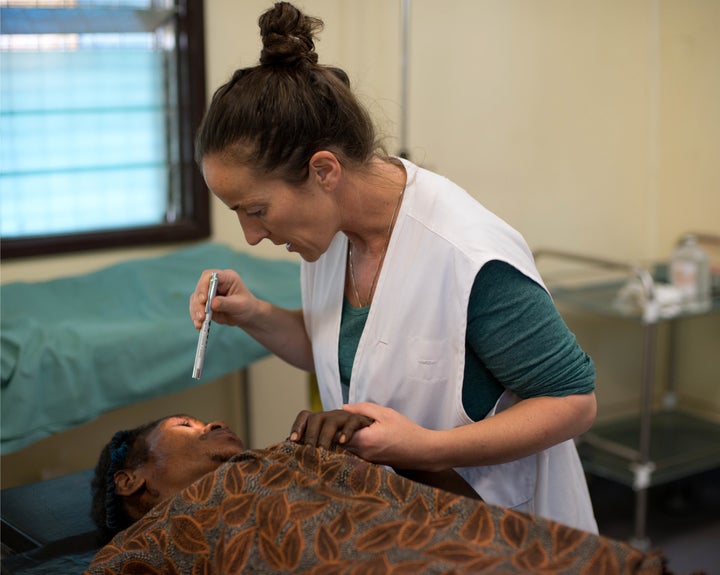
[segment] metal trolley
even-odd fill
[[[668,265],[660,264],[649,267],[587,256],[562,250],[540,249],[535,252],[536,261],[552,260],[561,265],[573,265],[596,272],[611,272],[620,279],[587,282],[576,277],[569,285],[548,286],[559,308],[627,320],[641,324],[643,333],[639,415],[598,423],[578,439],[578,447],[586,472],[629,486],[635,492],[634,529],[631,545],[647,550],[651,545],[647,533],[648,489],[652,486],[674,481],[701,472],[720,467],[720,423],[696,416],[679,408],[676,401],[677,370],[675,349],[679,323],[691,317],[712,314],[720,321],[720,293],[715,285],[711,301],[703,310],[662,310],[656,291],[667,279]],[[661,407],[654,407],[658,345],[658,331],[668,328],[667,383],[663,386]],[[618,291],[629,281],[634,282],[639,304],[632,309],[618,305]],[[720,246],[720,237],[694,233],[704,243]],[[720,352],[720,340],[716,349]]]

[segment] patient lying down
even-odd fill
[[[492,575],[513,572],[635,574],[663,574],[661,560],[616,541],[416,482],[359,458],[342,447],[356,430],[373,422],[340,411],[321,414],[301,413],[293,428],[293,439],[261,450],[246,450],[236,435],[223,422],[205,423],[186,415],[170,416],[132,430],[117,432],[101,454],[93,483],[93,517],[102,531],[113,539],[98,551],[84,575],[132,573],[197,573],[224,575],[244,573],[412,573],[481,572]]]
[[[219,421],[206,424],[189,415],[179,414],[156,420],[131,430],[118,431],[102,451],[96,468],[92,485],[93,495],[92,516],[104,539],[108,539],[141,518],[155,506],[168,499],[245,451],[242,441],[224,422]],[[355,431],[372,423],[369,418],[339,410],[319,413],[301,412],[293,425],[293,430],[300,430],[301,435],[297,441],[315,448],[329,449],[350,441]],[[460,494],[478,498],[474,491],[452,469],[447,472],[429,475],[411,471],[400,471],[402,475],[421,482],[435,485]]]

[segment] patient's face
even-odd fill
[[[190,416],[179,415],[170,417],[161,422],[147,437],[150,456],[149,461],[143,465],[149,488],[157,492],[158,502],[169,498],[204,475],[214,470],[244,449],[242,442],[223,422],[204,423]]]

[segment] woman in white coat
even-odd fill
[[[341,409],[371,417],[375,423],[354,433],[347,447],[365,459],[397,468],[434,472],[456,471],[485,501],[541,515],[589,531],[597,530],[584,476],[572,438],[587,430],[595,418],[594,367],[558,314],[521,235],[450,181],[402,159],[387,156],[377,144],[371,120],[352,94],[347,76],[340,69],[319,65],[313,40],[322,23],[282,1],[260,17],[263,46],[259,65],[239,70],[215,94],[198,133],[195,151],[209,189],[237,216],[249,245],[267,239],[301,256],[302,310],[282,309],[255,297],[233,270],[204,270],[190,299],[190,315],[197,329],[202,325],[210,273],[218,272],[217,296],[212,303],[214,321],[240,327],[290,364],[317,374],[324,410]],[[309,441],[319,426],[304,414],[293,428],[293,438]]]

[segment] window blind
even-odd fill
[[[0,3],[2,32],[0,45],[0,233],[4,238],[71,233],[161,224],[173,218],[178,202],[173,170],[177,168],[172,116],[176,112],[170,75],[173,71],[174,36],[167,15],[173,11],[148,0],[117,0],[111,7],[98,3],[58,3],[59,7],[18,7],[7,1]],[[112,31],[114,25],[123,31]]]

